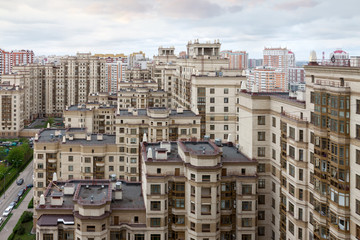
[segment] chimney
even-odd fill
[[[34,140],[37,141],[38,141],[39,137],[38,133],[36,133],[35,136]]]
[[[86,139],[87,141],[91,141],[91,134],[87,134]]]
[[[157,148],[155,151],[155,159],[160,160],[166,160],[167,158],[167,149],[165,148]]]
[[[70,133],[69,138],[70,141],[74,139],[74,135],[72,133],[71,135]]]
[[[57,176],[56,172],[53,173],[53,178],[52,180],[55,184],[57,181]]]
[[[102,141],[103,139],[103,134],[97,134],[97,139],[98,141]]]
[[[115,200],[122,200],[122,182],[116,182],[115,185],[115,190],[114,188],[115,196]]]
[[[152,149],[153,148],[149,147],[147,153],[147,158],[148,160],[153,159],[153,156]]]
[[[143,135],[143,142],[147,142],[147,136],[145,132]]]
[[[138,110],[136,109],[133,110],[133,115],[136,116],[138,115]]]
[[[44,194],[41,194],[40,199],[39,205],[42,206],[46,205],[45,204],[45,199]]]
[[[183,112],[183,108],[182,107],[178,107],[177,109],[177,113],[180,114],[184,113]]]
[[[66,143],[66,136],[63,136],[62,141],[62,143]]]

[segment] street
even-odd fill
[[[33,183],[33,160],[28,165],[23,172],[22,171],[17,179],[23,178],[24,182],[22,185],[18,186],[14,180],[13,184],[6,190],[5,194],[0,197],[0,214],[2,215],[3,212],[15,198],[20,190],[20,189],[25,188],[27,184]],[[1,232],[1,239],[7,239],[12,232],[12,231],[23,212],[27,210],[27,206],[33,195],[33,190],[31,189],[30,191],[17,209],[12,210],[13,215]],[[29,211],[33,211],[30,208]],[[4,220],[5,222],[5,217]]]

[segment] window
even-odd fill
[[[293,127],[289,127],[289,137],[293,139],[295,139],[295,129]]]
[[[229,93],[229,89],[228,88],[224,88],[224,94],[228,94]]]
[[[134,223],[138,223],[139,219],[139,217],[138,216],[134,216]]]
[[[106,224],[102,224],[102,230],[103,232],[106,228]]]
[[[210,182],[210,175],[202,175],[202,181],[205,182]]]
[[[37,174],[38,178],[43,178],[43,176],[44,174],[40,172]]]
[[[303,219],[303,210],[304,209],[300,208],[298,210],[298,219],[301,220]]]
[[[276,160],[276,150],[274,149],[272,149],[272,159]]]
[[[211,197],[211,187],[202,187],[201,190],[201,197]]]
[[[137,168],[135,167],[131,167],[130,170],[131,174],[136,174],[137,172]]]
[[[258,235],[261,236],[265,236],[265,227],[263,226],[259,226],[258,229]]]
[[[53,240],[53,234],[43,234],[43,240]]]
[[[87,228],[87,232],[95,232],[95,226],[90,225],[92,226],[87,226],[86,230]]]
[[[151,234],[151,240],[161,240],[161,235],[159,234]]]
[[[303,169],[299,169],[299,180],[302,181],[303,181]]]
[[[272,142],[276,144],[276,134],[272,133]]]
[[[356,188],[359,189],[360,189],[360,176],[356,174]]]
[[[250,218],[242,218],[242,219],[241,223],[242,221],[242,227],[251,227],[252,225],[252,219]]]
[[[73,162],[73,156],[68,156],[68,160],[69,162]]]
[[[295,167],[289,163],[289,174],[293,177],[295,177]]]
[[[299,161],[303,161],[303,158],[304,154],[303,153],[303,149],[299,149]]]
[[[160,211],[161,209],[161,202],[159,201],[151,201],[151,204],[150,209],[153,211]]]
[[[151,194],[160,194],[160,185],[158,184],[152,184],[151,187]]]
[[[91,167],[85,167],[85,173],[91,173]]]
[[[265,172],[265,164],[263,163],[259,163],[258,166],[257,170],[259,171],[257,172],[262,172],[260,173]]]
[[[250,234],[242,234],[242,236],[241,240],[252,240],[252,235]]]
[[[195,174],[190,174],[191,180],[194,181],[195,181]]]
[[[135,158],[131,158],[130,161],[130,163],[137,163],[137,159]]]
[[[183,199],[174,199],[174,204],[175,208],[184,208],[185,206],[185,200]]]
[[[73,171],[73,166],[71,165],[69,166],[68,167],[68,171]]]
[[[299,130],[299,141],[302,142],[303,142],[304,138],[303,134],[303,130]]]
[[[109,166],[109,171],[114,171],[114,166]]]
[[[124,156],[120,156],[119,158],[119,162],[124,162]]]
[[[356,138],[359,139],[360,139],[360,125],[356,124]]]
[[[160,227],[160,225],[161,219],[159,218],[150,218],[150,227]]]
[[[130,153],[135,154],[137,153],[137,149],[135,148],[131,148],[130,151]]]
[[[195,203],[193,202],[191,202],[191,212],[194,213],[195,213]]]
[[[242,185],[242,194],[245,194],[243,195],[248,194],[252,194],[252,185],[247,184],[243,184],[245,185]]]
[[[252,209],[252,202],[250,201],[243,201],[242,204],[242,210],[245,211],[251,211]]]
[[[228,103],[229,101],[229,100],[226,96],[224,99],[224,103]]]
[[[91,163],[91,158],[89,157],[85,157],[85,163]]]
[[[258,195],[258,204],[261,204],[259,205],[264,204],[265,204],[265,195]]]
[[[194,231],[195,231],[195,223],[194,222],[190,222],[190,229]]]
[[[260,189],[264,189],[265,187],[265,179],[259,179],[258,182],[258,188]]]
[[[192,128],[192,134],[197,134],[197,128]]]
[[[294,234],[294,225],[289,219],[288,223],[289,221],[289,230],[292,234],[293,236]]]
[[[210,108],[210,112],[215,112],[215,107],[211,106]]]
[[[229,112],[229,108],[228,107],[224,107],[224,112]]]
[[[288,206],[289,204],[289,212],[293,217],[294,215],[294,204],[292,204],[289,200]]]
[[[211,215],[211,205],[209,204],[202,204],[201,207],[201,214],[204,215]]]
[[[258,116],[258,125],[265,125],[265,116]]]
[[[215,130],[215,125],[210,125],[210,130]]]
[[[214,88],[210,88],[210,94],[214,94],[215,93],[215,89]]]
[[[258,132],[258,141],[265,141],[265,132]]]
[[[275,194],[276,192],[276,186],[275,182],[272,182],[272,190]]]
[[[294,196],[295,192],[295,188],[290,182],[289,184],[289,193]]]
[[[258,147],[258,157],[265,157],[265,147]]]
[[[272,126],[275,127],[276,127],[276,118],[274,117],[272,117]]]
[[[258,220],[265,220],[265,211],[258,211]]]
[[[291,158],[295,158],[295,148],[293,146],[289,146],[289,155]]]

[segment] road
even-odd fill
[[[23,172],[22,171],[17,179],[24,178],[24,183],[19,187],[14,180],[13,184],[6,190],[5,195],[0,196],[0,214],[2,215],[3,212],[15,198],[20,190],[20,189],[24,188],[28,184],[33,183],[33,161],[28,164],[28,165]],[[33,190],[31,189],[24,200],[18,208],[12,211],[13,215],[1,232],[1,239],[7,239],[12,232],[12,231],[23,212],[23,211],[27,210],[27,206],[33,195]]]

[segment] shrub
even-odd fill
[[[22,223],[25,223],[31,221],[33,219],[32,214],[31,212],[26,211],[26,213],[25,211],[22,219]]]
[[[24,229],[23,225],[20,225],[17,231],[18,236],[19,235],[23,235],[25,232],[25,227]]]

